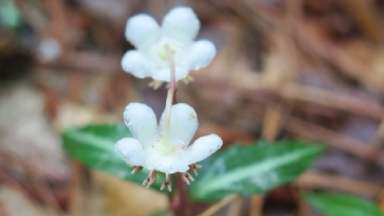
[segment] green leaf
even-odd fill
[[[306,144],[299,141],[290,141],[286,140],[270,144],[265,141],[261,141],[255,145],[235,145],[225,151],[219,152],[209,159],[205,161],[197,179],[190,188],[190,195],[193,199],[203,201],[212,201],[220,199],[231,194],[237,193],[244,196],[249,196],[255,193],[262,193],[293,180],[309,167],[312,161],[318,156],[322,149],[320,146]]]
[[[306,199],[313,207],[317,209],[326,216],[382,216],[384,215],[374,203],[364,199],[355,196],[344,194],[339,193],[321,192],[317,192],[315,193],[308,193],[304,195]]]
[[[17,8],[14,4],[13,1],[7,0],[3,0],[1,1],[0,2],[0,26],[2,25],[6,27],[15,28],[20,22],[20,16],[19,12]]]
[[[89,167],[97,170],[104,171],[115,176],[140,184],[144,180],[148,173],[144,170],[135,174],[131,174],[131,167],[126,164],[118,152],[116,152],[113,146],[120,138],[131,136],[129,130],[122,125],[91,125],[81,128],[75,128],[67,129],[63,134],[63,140],[64,148],[71,157],[79,161],[83,164]],[[156,183],[152,187],[159,190],[163,176],[158,176]]]

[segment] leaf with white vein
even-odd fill
[[[63,143],[64,148],[71,157],[72,158],[79,161],[83,164],[90,168],[106,172],[113,175],[135,183],[140,184],[144,180],[148,173],[144,170],[135,174],[131,174],[131,167],[127,165],[119,154],[115,151],[114,146],[115,142],[121,138],[131,136],[129,131],[124,125],[90,125],[82,128],[71,128],[66,130],[63,134]],[[162,179],[160,175],[156,182],[152,187],[159,190]]]
[[[205,162],[198,178],[191,187],[189,191],[192,198],[197,200],[206,201],[212,201],[220,199],[231,194],[237,193],[244,196],[249,196],[255,193],[263,193],[281,185],[292,181],[307,169],[322,150],[321,146],[308,144],[295,140],[286,140],[271,144],[264,141],[254,145],[235,145],[225,151],[220,152],[210,159]]]

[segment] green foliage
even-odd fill
[[[322,148],[316,145],[311,145],[296,141],[283,141],[272,144],[262,141],[256,145],[235,145],[226,150],[222,150],[203,163],[203,167],[200,171],[199,175],[191,186],[189,191],[192,198],[202,201],[211,201],[220,199],[230,194],[238,193],[244,196],[248,196],[257,193],[262,193],[282,184],[292,181],[306,169],[321,151]],[[75,128],[66,130],[63,135],[64,148],[72,158],[93,169],[100,170],[133,182],[140,183],[145,179],[148,172],[144,170],[134,175],[131,174],[131,169],[123,160],[119,153],[115,151],[113,147],[116,142],[121,138],[130,136],[129,130],[123,126],[111,125],[92,125],[81,128]],[[159,175],[153,188],[158,190],[164,177]]]
[[[204,163],[198,179],[194,182],[190,188],[190,194],[193,199],[203,201],[212,201],[220,199],[231,194],[237,193],[244,196],[249,196],[255,193],[263,193],[285,183],[292,181],[308,168],[313,160],[318,156],[322,149],[319,145],[312,145],[293,140],[290,141],[286,140],[270,144],[263,140],[257,144],[244,146],[238,145],[233,146],[227,150],[218,153],[209,159]]]
[[[309,193],[305,195],[306,200],[315,208],[319,210],[325,216],[384,216],[384,215],[375,204],[367,200],[357,197],[350,195],[338,193],[322,192],[318,192],[316,193]]]
[[[113,147],[116,142],[121,138],[131,136],[129,130],[122,125],[92,125],[81,128],[75,128],[66,130],[63,134],[63,138],[64,148],[72,158],[93,169],[104,171],[124,179],[140,184],[144,180],[148,173],[144,170],[134,175],[131,174],[131,167],[124,162],[119,154]],[[152,187],[156,189],[160,189],[162,178],[161,175]]]
[[[13,1],[9,0],[0,0],[0,26],[3,26],[13,28],[17,26],[20,22],[20,15],[18,10],[14,4]]]

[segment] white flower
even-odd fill
[[[183,103],[179,103],[171,107],[170,117],[164,112],[158,125],[155,114],[151,108],[144,104],[140,103],[130,103],[126,108],[124,114],[124,119],[125,123],[132,133],[133,138],[124,138],[118,141],[115,147],[121,154],[127,163],[132,166],[143,167],[151,171],[158,171],[167,174],[172,174],[178,172],[184,173],[190,169],[190,166],[208,157],[219,149],[222,145],[222,140],[217,134],[212,134],[201,137],[197,139],[190,145],[192,139],[198,126],[198,122],[196,113],[192,107]]]
[[[175,71],[176,80],[180,80],[186,78],[191,70],[197,70],[206,67],[212,60],[216,53],[216,48],[210,41],[204,40],[194,41],[200,28],[200,23],[197,17],[191,8],[187,7],[175,7],[164,17],[161,28],[158,24],[152,17],[146,14],[142,14],[136,15],[129,19],[127,23],[125,35],[128,40],[136,47],[136,50],[128,51],[123,57],[121,63],[124,70],[139,78],[151,77],[155,80],[169,82],[172,67]]]

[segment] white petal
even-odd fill
[[[200,23],[196,15],[192,9],[188,7],[176,7],[169,12],[163,19],[162,28],[164,35],[168,37],[173,38],[182,42],[189,42],[193,40],[197,35],[200,28]]]
[[[148,106],[144,104],[140,103],[130,103],[126,108],[124,112],[124,119],[125,123],[130,130],[132,136],[138,140],[142,145],[147,146],[153,144],[157,137],[157,122],[155,114],[152,109]]]
[[[216,54],[216,49],[213,43],[207,40],[202,40],[195,42],[192,46],[189,58],[189,68],[193,70],[196,70],[207,67],[211,62],[215,56]]]
[[[143,147],[139,142],[138,140],[131,138],[123,138],[116,143],[115,148],[123,157],[126,162],[130,165],[135,166],[142,166],[144,162],[145,158],[145,153]]]
[[[129,51],[125,53],[122,59],[121,63],[123,70],[133,75],[138,78],[144,78],[150,76],[151,70],[151,66],[148,60],[138,51],[134,50],[135,51]]]
[[[184,103],[178,103],[180,104],[173,105],[171,109],[171,113],[170,124],[168,129],[169,134],[169,138],[172,145],[185,146],[189,145],[190,142],[196,131],[198,126],[198,122],[197,115],[194,109],[190,106]],[[162,136],[167,133],[167,123],[164,112],[161,119],[161,125],[160,125]]]
[[[170,82],[170,69],[169,67],[165,67],[157,70],[152,70],[153,72],[154,73],[150,76],[155,80]],[[189,73],[189,71],[186,65],[182,65],[178,64],[176,68],[175,77],[176,81],[182,80],[182,79],[186,78]]]
[[[205,159],[211,155],[219,149],[220,149],[223,143],[222,139],[217,135],[216,134],[212,134],[210,135],[204,136],[197,139],[187,150],[186,148],[188,161],[191,164],[201,161]]]
[[[161,32],[160,28],[157,22],[150,16],[146,14],[139,14],[130,18],[127,22],[125,35],[128,40],[137,48],[141,49],[145,49],[155,43],[160,38]]]
[[[153,149],[152,148],[149,152],[148,150],[148,156],[146,161],[144,167],[149,170],[156,170],[164,173],[171,174],[178,172],[186,172],[189,168],[188,164],[189,165],[185,159],[183,152],[177,152],[173,154],[163,154]]]

